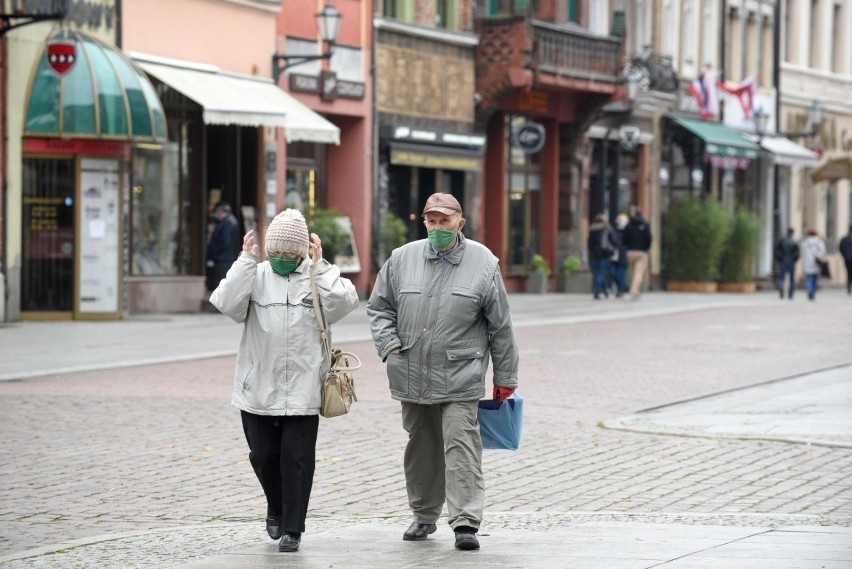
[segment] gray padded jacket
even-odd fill
[[[486,247],[459,234],[460,244],[442,261],[435,255],[428,240],[415,241],[396,249],[380,271],[367,306],[374,343],[381,358],[386,361],[391,395],[396,400],[425,404],[482,399],[485,393],[485,378],[490,356],[493,363],[494,386],[517,388],[519,358],[506,291],[496,258]],[[400,352],[392,353],[399,346]]]

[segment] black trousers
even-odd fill
[[[267,515],[282,516],[283,531],[301,533],[305,531],[305,522],[315,469],[315,452],[319,420],[319,415],[297,416],[262,416],[241,411],[242,424],[250,451],[249,456],[253,468],[266,496],[268,507]]]

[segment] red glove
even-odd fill
[[[514,393],[515,389],[506,387],[494,386],[493,391],[493,400],[499,403],[509,397]]]

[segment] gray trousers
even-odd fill
[[[404,456],[404,466],[409,504],[416,522],[427,524],[435,523],[440,518],[444,500],[447,504],[449,525],[453,528],[467,526],[478,529],[482,518],[485,496],[484,478],[482,472],[482,446],[477,418],[478,400],[428,405],[402,402],[402,423],[409,436]]]

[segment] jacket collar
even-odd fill
[[[455,265],[459,264],[463,256],[466,243],[466,239],[461,231],[457,236],[458,242],[457,246],[453,249],[445,256],[445,260]],[[432,260],[440,258],[435,253],[429,240],[427,238],[424,242],[424,257],[428,260]]]

